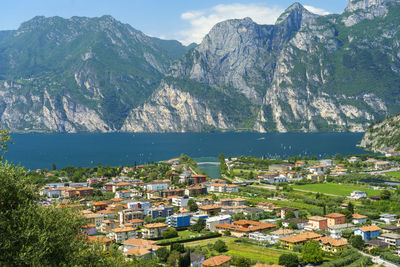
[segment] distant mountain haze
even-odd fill
[[[7,128],[14,132],[104,132],[116,131],[137,132],[194,132],[220,130],[248,130],[262,132],[364,131],[372,122],[400,112],[400,0],[352,0],[343,14],[322,16],[312,14],[299,3],[293,4],[279,17],[275,25],[258,25],[249,18],[224,21],[215,25],[199,45],[184,46],[177,41],[168,41],[150,37],[126,24],[121,23],[110,16],[96,18],[74,17],[70,19],[37,17],[22,24],[17,31],[0,31],[0,127]]]

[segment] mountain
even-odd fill
[[[360,147],[374,152],[381,153],[386,153],[392,151],[400,151],[400,114],[389,117],[382,121],[374,124],[369,127],[366,132],[360,144]]]
[[[178,41],[166,41],[150,37],[108,16],[90,19],[74,17],[70,19],[37,17],[25,23],[16,31],[0,32],[0,126],[9,128],[13,131],[47,131],[70,132],[85,131],[174,132],[226,130],[248,130],[262,132],[364,131],[372,122],[400,112],[400,0],[351,0],[343,14],[320,16],[310,12],[298,3],[293,4],[279,17],[274,25],[259,25],[249,18],[224,21],[214,26],[199,45],[182,46]]]
[[[352,0],[343,14],[337,15],[319,16],[311,13],[298,3],[293,4],[280,16],[275,25],[258,25],[250,19],[230,20],[217,24],[199,45],[173,64],[160,86],[147,103],[131,111],[121,130],[127,131],[197,131],[215,129],[247,129],[261,132],[316,131],[364,131],[371,122],[384,118],[388,114],[400,113],[400,74],[400,40],[398,32],[400,25],[400,1],[376,0]]]
[[[14,131],[48,131],[65,132],[88,131],[112,131],[120,129],[126,116],[130,110],[145,102],[156,89],[172,62],[183,55],[188,49],[176,41],[167,41],[149,37],[128,25],[120,23],[110,16],[104,16],[99,18],[72,17],[72,19],[36,17],[20,26],[19,30],[0,32],[0,122],[2,127],[6,127]]]

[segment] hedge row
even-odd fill
[[[202,236],[191,238],[177,240],[167,241],[163,241],[157,242],[157,245],[161,246],[165,246],[170,245],[176,243],[184,243],[201,240],[212,238],[220,237],[222,235],[218,233],[210,232],[212,233],[208,233]]]

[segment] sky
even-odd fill
[[[205,34],[217,23],[228,19],[249,17],[259,24],[274,24],[279,15],[296,0],[257,0],[253,1],[239,0],[234,1],[222,0],[1,0],[0,30],[16,30],[21,23],[39,15],[48,17],[57,16],[68,18],[75,16],[98,17],[104,15],[110,15],[123,23],[127,23],[148,35],[165,39],[173,39],[178,40],[187,45],[193,42],[200,43]],[[342,13],[348,4],[348,0],[297,0],[312,12],[319,14]]]

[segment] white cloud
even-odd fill
[[[312,6],[305,5],[304,7],[311,12],[315,14],[322,15],[327,15],[331,14],[331,13],[323,9],[314,7]]]
[[[236,3],[227,5],[223,4],[218,5],[206,10],[189,11],[181,14],[181,19],[189,23],[189,27],[178,34],[178,39],[185,44],[189,44],[193,42],[200,43],[205,35],[209,32],[214,25],[222,21],[229,19],[241,19],[249,16],[254,21],[259,24],[274,24],[276,20],[284,10],[276,6],[271,7],[259,4],[244,4]]]

